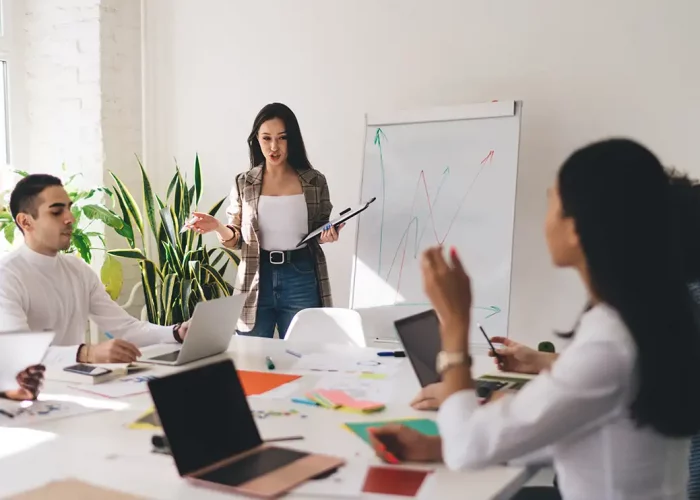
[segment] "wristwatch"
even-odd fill
[[[450,368],[457,365],[464,364],[471,367],[471,356],[469,356],[463,352],[450,352],[442,351],[437,354],[436,365],[437,372],[441,375]]]

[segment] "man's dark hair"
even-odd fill
[[[33,174],[27,176],[18,182],[11,194],[10,199],[10,211],[15,222],[19,213],[25,213],[37,218],[37,210],[36,201],[39,195],[47,188],[53,186],[62,186],[61,180],[54,176],[46,174]]]

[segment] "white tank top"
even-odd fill
[[[305,197],[302,193],[298,195],[276,196],[269,196],[261,195],[258,202],[258,223],[260,234],[260,247],[266,251],[281,250],[294,250],[298,242],[308,234],[308,212]]]

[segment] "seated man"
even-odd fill
[[[0,329],[7,332],[22,331],[55,331],[54,341],[47,353],[44,363],[66,364],[76,362],[99,363],[132,362],[140,356],[139,346],[168,342],[182,342],[187,332],[188,325],[160,326],[137,320],[131,316],[110,298],[96,273],[78,257],[60,253],[69,248],[75,219],[71,211],[72,203],[60,180],[52,175],[29,175],[20,181],[11,194],[10,207],[12,215],[24,237],[25,245],[0,260]],[[100,328],[111,333],[116,338],[96,345],[82,344],[88,325],[88,317],[94,320]]]

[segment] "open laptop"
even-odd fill
[[[441,349],[440,325],[439,320],[434,310],[429,310],[395,321],[394,324],[407,356],[422,387],[438,382],[442,379],[436,369],[436,358]],[[476,380],[477,392],[481,394],[504,388],[516,390],[526,383],[530,377],[523,375],[516,377],[502,376],[498,374],[485,375]]]
[[[30,366],[40,364],[44,357],[55,336],[54,332],[9,332],[0,334],[0,391],[12,389],[17,387],[16,378],[17,374]]]
[[[282,495],[307,480],[334,470],[344,464],[344,459],[264,444],[251,411],[244,391],[232,360],[228,359],[149,381],[148,387],[179,474],[197,485],[264,498],[272,498]],[[185,393],[192,397],[182,397]]]
[[[182,346],[173,345],[171,351],[156,355],[147,353],[139,359],[138,362],[171,365],[179,365],[222,353],[227,350],[236,327],[237,322],[241,314],[247,294],[238,294],[230,296],[204,301],[198,303],[192,316],[188,331]]]

